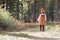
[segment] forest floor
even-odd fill
[[[59,25],[54,26],[56,27],[50,28],[52,26],[45,26],[46,28],[45,27],[45,32],[40,32],[39,29],[39,25],[38,27],[28,28],[27,29],[16,32],[11,32],[3,31],[1,32],[0,30],[0,40],[60,40],[60,30]]]

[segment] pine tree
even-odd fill
[[[54,21],[54,15],[55,11],[54,13],[55,7],[55,0],[50,0],[49,7],[49,12],[50,20],[53,21]]]

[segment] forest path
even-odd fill
[[[60,32],[53,30],[54,31],[49,31],[41,32],[39,31],[39,27],[34,27],[36,28],[28,28],[28,29],[17,32],[2,32],[0,35],[0,40],[60,40]]]

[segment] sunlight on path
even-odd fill
[[[18,32],[8,32],[11,34],[18,34],[23,33],[28,35],[30,37],[20,37],[14,36],[4,35],[0,35],[0,40],[40,40],[40,39],[44,40],[48,40],[49,38],[49,40],[56,39],[54,40],[60,39],[60,33],[56,32],[25,32],[22,31]]]
[[[5,35],[1,35],[3,36],[0,36],[0,40],[34,40],[32,39],[20,37],[17,37]]]

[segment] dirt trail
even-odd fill
[[[28,29],[17,32],[5,32],[7,33],[2,32],[6,35],[1,34],[3,35],[0,35],[0,40],[60,40],[60,32],[56,31],[49,31],[41,32],[39,31],[39,27],[34,27],[36,28],[28,28]],[[25,35],[25,34],[28,35],[23,37],[18,35],[21,33]],[[9,35],[10,34],[12,35]],[[14,36],[14,34],[15,34],[15,35]],[[16,35],[18,36],[15,36]]]

